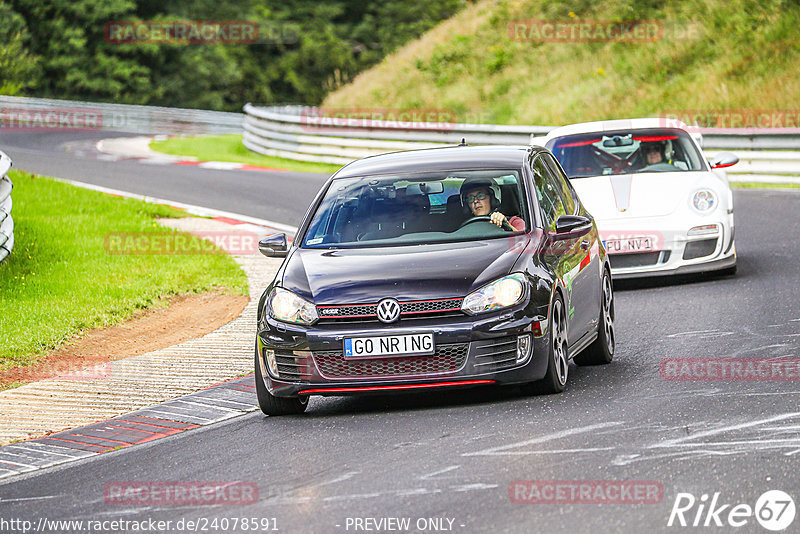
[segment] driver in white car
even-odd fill
[[[648,166],[657,164],[663,162],[664,160],[660,145],[656,143],[648,143],[645,150],[645,154]]]
[[[644,155],[646,163],[643,169],[647,171],[672,171],[685,170],[689,167],[683,161],[674,161],[673,156],[672,143],[668,140],[664,141],[642,142],[640,149]]]
[[[495,194],[491,182],[484,180],[466,180],[462,185],[460,190],[462,205],[469,208],[469,212],[474,217],[488,216],[490,222],[502,228],[506,222],[515,231],[525,231],[525,224],[524,220],[517,216],[507,217],[498,211],[500,201]],[[510,230],[507,226],[505,229]]]

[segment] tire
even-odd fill
[[[564,391],[568,377],[569,364],[567,339],[566,334],[567,320],[562,297],[557,293],[554,299],[548,328],[549,334],[548,367],[545,375],[542,380],[521,386],[523,393],[551,394],[560,393]]]
[[[615,349],[615,336],[614,321],[615,317],[612,279],[608,270],[604,270],[602,285],[601,311],[598,326],[598,338],[580,354],[574,357],[574,361],[580,366],[604,365],[612,362]]]
[[[268,391],[264,383],[260,365],[257,345],[256,343],[255,362],[255,382],[257,397],[260,409],[265,415],[272,416],[290,415],[303,413],[306,409],[308,404],[308,397],[275,397]]]

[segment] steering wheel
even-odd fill
[[[639,171],[659,171],[663,172],[680,171],[681,169],[669,163],[665,162],[660,162],[655,164],[646,166]]]
[[[495,226],[491,221],[491,216],[473,216],[462,223],[459,227],[460,229],[470,224],[477,222],[486,222]],[[503,222],[502,227],[507,230],[511,231],[515,231],[513,227],[510,224],[506,218]]]

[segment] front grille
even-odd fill
[[[433,312],[458,311],[461,309],[462,299],[457,299],[440,300],[428,301],[417,301],[401,303],[401,315],[407,315]]]
[[[337,318],[351,318],[367,316],[377,317],[377,304],[372,304],[368,305],[336,306],[321,306],[317,308],[320,319]]]
[[[517,336],[508,336],[506,337],[489,340],[478,341],[473,343],[473,365],[478,372],[486,372],[506,369],[516,365],[517,351]]]
[[[406,376],[439,374],[456,372],[464,366],[468,351],[468,343],[444,344],[437,347],[434,355],[428,356],[364,359],[345,359],[341,351],[313,351],[313,357],[321,374],[327,378],[353,378]]]
[[[619,254],[609,254],[608,256],[612,268],[626,268],[648,266],[658,263],[660,252],[651,252],[649,253]]]
[[[344,322],[377,321],[377,303],[373,304],[343,305],[332,305],[318,306],[317,309],[320,322]],[[401,312],[401,317],[412,317],[416,316],[437,317],[460,314],[463,299],[459,298],[417,301],[400,302]]]
[[[713,254],[717,247],[717,238],[707,239],[687,242],[683,254],[683,259],[686,260],[695,259]]]

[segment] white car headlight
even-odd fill
[[[700,212],[710,212],[716,207],[717,203],[716,195],[711,190],[705,189],[694,192],[691,200],[694,208]]]
[[[525,297],[525,276],[521,273],[515,273],[494,281],[471,293],[464,298],[461,310],[469,314],[474,314],[496,310],[512,306],[520,302]]]
[[[318,320],[318,316],[315,306],[311,303],[292,292],[282,288],[274,287],[266,301],[266,308],[270,317],[280,321],[305,325],[310,325]]]

